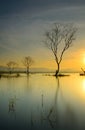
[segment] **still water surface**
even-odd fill
[[[46,129],[53,130],[51,129],[56,130],[56,129],[61,130],[85,130],[85,77],[83,76],[79,76],[79,74],[70,74],[70,76],[68,76],[56,78],[54,76],[50,76],[43,74],[32,74],[28,77],[25,75],[22,76],[17,78],[1,78],[0,81],[0,130],[14,130],[18,129],[25,130],[48,130]]]

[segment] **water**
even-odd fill
[[[56,129],[61,130],[84,130],[85,128],[85,77],[83,76],[79,76],[79,74],[70,74],[70,76],[68,76],[56,78],[53,76],[51,76],[43,74],[32,74],[28,77],[25,75],[22,76],[17,78],[1,78],[0,81],[0,130],[14,130],[18,129],[25,130],[39,130],[37,129],[44,130],[48,130],[46,129],[53,130],[51,129],[56,130]]]

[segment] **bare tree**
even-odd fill
[[[7,63],[8,69],[10,73],[11,74],[14,69],[17,65],[17,63],[13,61],[10,61]]]
[[[34,62],[32,58],[29,56],[28,56],[24,58],[23,61],[24,66],[27,68],[27,74],[29,74],[29,68],[33,63]]]
[[[55,76],[57,76],[60,70],[60,64],[63,58],[63,56],[66,50],[68,50],[72,45],[73,40],[75,40],[75,36],[77,29],[77,28],[72,25],[74,24],[59,24],[55,23],[53,28],[49,31],[48,30],[45,34],[45,39],[44,43],[46,46],[47,47],[53,52],[57,66],[57,68]]]

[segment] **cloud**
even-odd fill
[[[46,9],[45,10],[47,9],[48,11],[48,8],[51,8],[56,6],[56,8],[61,7],[67,6],[80,5],[78,6],[83,5],[85,5],[85,1],[83,0],[1,0],[0,5],[0,16],[7,15],[11,15],[19,13],[25,11],[23,10],[27,10],[29,11],[29,15],[33,10],[33,12],[42,10]]]

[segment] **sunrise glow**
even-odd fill
[[[73,23],[78,29],[75,39],[73,42],[72,47],[70,47],[64,55],[63,58],[61,65],[61,70],[75,70],[80,71],[81,67],[85,67],[85,49],[84,51],[85,45],[85,35],[84,37],[85,31],[85,25],[84,20],[85,22],[84,14],[85,10],[83,5],[79,4],[80,5],[72,4],[70,5],[69,3],[65,5],[65,4],[60,2],[60,5],[56,0],[55,4],[46,2],[45,1],[44,5],[40,4],[40,8],[37,2],[34,6],[33,8],[31,2],[27,2],[23,4],[21,3],[21,7],[23,6],[23,9],[19,7],[15,3],[10,6],[10,4],[6,3],[7,7],[6,7],[8,11],[5,11],[3,8],[1,12],[5,12],[4,13],[0,13],[0,38],[0,66],[6,66],[7,62],[12,60],[18,63],[18,67],[23,67],[22,61],[23,57],[28,56],[28,55],[32,57],[35,62],[31,67],[34,68],[39,68],[56,69],[56,65],[55,58],[51,51],[45,47],[44,43],[43,45],[45,31],[49,30],[51,28],[52,24],[56,22],[65,23]],[[8,8],[12,6],[15,8],[12,8],[14,9]]]
[[[84,54],[83,60],[84,66],[85,64],[85,56]]]

